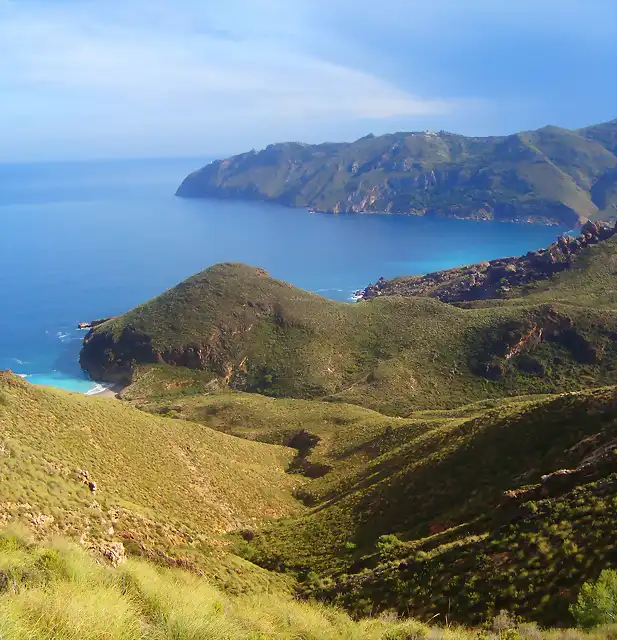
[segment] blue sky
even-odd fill
[[[0,0],[0,161],[135,156],[182,156],[227,154],[282,140],[341,140],[396,130],[444,129],[472,135],[502,134],[552,124],[573,128],[617,117],[617,1],[605,0]]]

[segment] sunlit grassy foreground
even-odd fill
[[[80,548],[61,540],[47,547],[30,545],[18,536],[5,534],[0,537],[0,637],[4,640],[68,639],[72,640],[187,639],[210,639],[215,640],[301,638],[307,640],[350,639],[361,638],[374,639],[423,637],[428,630],[417,621],[395,622],[384,620],[353,621],[344,613],[332,608],[297,601],[279,594],[264,594],[231,598],[199,577],[181,570],[161,569],[144,561],[128,560],[116,569],[102,565]]]
[[[495,627],[481,631],[427,626],[413,620],[399,621],[386,617],[355,621],[342,611],[318,604],[298,601],[279,593],[230,597],[198,576],[178,569],[162,569],[142,560],[128,560],[116,569],[102,565],[78,546],[59,540],[47,546],[35,545],[12,533],[0,535],[0,635],[3,640],[130,640],[134,639],[217,640],[251,639],[256,640],[294,639],[301,640],[357,639],[394,640],[515,637],[533,640],[544,637],[569,639],[615,637],[603,630],[589,635],[578,631],[540,632],[534,625],[519,625],[513,629]]]

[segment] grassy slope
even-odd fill
[[[91,397],[33,386],[10,374],[0,374],[0,423],[2,427],[0,458],[0,517],[2,521],[19,520],[43,535],[58,533],[84,537],[96,547],[117,540],[124,541],[130,550],[164,558],[168,554],[190,558],[220,546],[220,535],[241,526],[254,526],[262,519],[292,514],[299,509],[291,494],[301,479],[284,473],[293,455],[289,449],[237,439],[196,424],[153,416],[111,399]],[[78,477],[77,470],[85,470],[97,485],[94,494]]]
[[[332,598],[336,593],[346,604],[366,614],[373,608],[410,609],[426,617],[456,603],[450,617],[478,620],[506,604],[522,613],[553,622],[556,602],[563,608],[582,579],[594,576],[602,565],[613,562],[614,529],[606,493],[577,496],[572,501],[540,501],[533,512],[543,517],[524,521],[522,528],[508,516],[487,521],[481,515],[508,488],[535,482],[543,472],[578,464],[590,451],[572,446],[592,439],[592,450],[614,439],[615,395],[610,391],[545,400],[522,398],[504,404],[492,402],[448,412],[424,412],[409,419],[393,419],[356,407],[237,394],[175,396],[172,412],[192,418],[208,416],[214,425],[247,436],[273,440],[286,439],[289,423],[296,421],[322,436],[320,459],[342,466],[318,481],[312,498],[324,501],[309,516],[268,529],[248,547],[254,558],[273,568],[291,567],[303,574],[313,568],[331,576],[325,581],[308,580],[309,591]],[[286,450],[230,438],[186,421],[155,418],[108,399],[88,398],[30,386],[13,376],[3,375],[0,401],[5,437],[4,485],[12,500],[4,514],[21,515],[41,535],[57,530],[75,534],[89,526],[91,538],[105,541],[105,528],[115,518],[113,538],[145,540],[167,554],[169,542],[186,546],[205,531],[220,531],[221,523],[210,504],[204,504],[180,474],[173,453],[175,437],[189,442],[195,457],[205,444],[194,436],[208,432],[208,474],[217,479],[217,503],[237,478],[239,470],[251,469],[249,519],[270,506],[259,485],[259,468],[272,472],[266,452],[274,457],[273,468],[289,459]],[[75,614],[64,610],[59,602],[78,590],[45,591],[48,606],[41,617],[37,588],[6,600],[2,622],[7,637],[49,623],[52,615],[59,625],[71,624],[75,615],[83,616],[82,633],[110,604],[93,596],[85,603],[77,596]],[[269,622],[253,620],[250,599],[237,601],[239,615],[251,615],[239,625],[272,625],[282,606],[288,626],[302,623],[294,617],[306,614],[314,625],[323,618],[308,605],[294,605],[278,596],[259,600],[256,607]],[[318,633],[339,633],[341,623],[350,637],[371,637],[369,630],[385,634],[391,628],[368,622],[355,626],[340,614]],[[217,559],[213,577],[226,584],[220,573],[239,572],[251,591],[269,580],[247,565],[234,567]],[[410,542],[385,556],[372,554],[377,534],[395,532]],[[95,508],[90,491],[72,478],[73,466],[87,469],[98,483]],[[181,620],[185,606],[196,607],[178,594],[167,602],[169,615]],[[157,571],[144,566],[143,588],[157,586]],[[221,481],[214,453],[224,457],[227,478]],[[164,469],[158,467],[157,441],[165,440]],[[134,514],[144,513],[137,501],[147,503],[146,518],[136,528]],[[488,554],[500,558],[500,563],[472,564]],[[19,559],[34,568],[41,565],[20,552]],[[549,603],[542,600],[547,581],[551,586]],[[579,551],[593,543],[594,558]],[[225,602],[227,597],[208,589],[214,599]],[[558,552],[550,554],[556,535],[560,541]],[[178,581],[164,593],[178,592]],[[226,621],[235,604],[226,604]],[[252,447],[260,462],[249,460]],[[439,533],[431,532],[437,515]],[[404,572],[397,568],[401,560],[407,564]],[[183,580],[197,588],[194,577]],[[39,514],[56,517],[53,524]],[[358,455],[349,466],[345,457]],[[242,500],[233,492],[233,505]],[[184,491],[193,504],[185,504]],[[237,588],[237,577],[228,580]],[[87,604],[89,615],[79,609]],[[124,503],[130,491],[131,505]]]
[[[329,399],[353,403],[395,415],[407,415],[410,411],[426,408],[448,408],[489,397],[530,393],[549,393],[617,383],[617,341],[617,316],[614,311],[614,292],[617,288],[616,238],[590,248],[574,268],[525,291],[514,293],[512,299],[475,303],[474,308],[462,309],[427,298],[383,297],[356,305],[332,302],[277,281],[259,270],[241,265],[216,265],[155,299],[95,329],[87,339],[81,358],[95,377],[113,375],[115,370],[127,371],[135,363],[159,360],[201,368],[213,388],[224,386],[271,395]],[[549,307],[564,320],[573,322],[581,340],[605,355],[593,361],[578,357],[570,349],[555,342],[544,342],[532,354],[548,375],[526,370],[522,357],[509,359],[502,380],[488,380],[478,374],[479,363],[503,356],[507,327],[524,331],[546,321]],[[145,351],[125,338],[136,335],[150,345]],[[186,375],[178,368],[176,384],[182,387]]]
[[[615,628],[607,627],[587,632],[572,629],[548,631],[501,616],[483,629],[468,629],[449,624],[441,627],[426,625],[414,620],[397,620],[392,616],[355,620],[339,609],[311,602],[302,602],[280,593],[253,593],[231,596],[201,578],[178,569],[162,569],[140,560],[130,560],[115,569],[95,563],[84,551],[61,540],[48,545],[37,545],[14,533],[5,532],[0,535],[0,575],[5,579],[0,597],[0,633],[4,640],[181,640],[408,640],[416,639],[463,640],[515,637],[525,640],[605,640],[614,637]]]
[[[432,419],[409,419],[390,417],[355,405],[291,399],[275,399],[256,394],[229,391],[203,394],[195,393],[180,395],[174,389],[171,395],[151,384],[151,377],[155,374],[164,378],[170,369],[164,367],[161,371],[150,369],[122,394],[122,398],[136,403],[142,409],[204,424],[214,429],[252,440],[297,447],[298,455],[291,468],[314,478],[312,482],[304,484],[297,494],[310,503],[316,503],[326,495],[334,484],[352,475],[393,445],[395,430],[398,437],[409,437],[409,433],[420,433],[430,428]]]
[[[353,475],[334,479],[326,499],[301,519],[269,526],[247,547],[246,554],[270,568],[295,570],[311,591],[339,599],[360,612],[392,607],[421,616],[447,613],[451,605],[455,617],[481,621],[504,607],[545,623],[568,622],[567,606],[584,580],[597,576],[603,567],[617,565],[614,513],[617,494],[617,458],[613,449],[617,440],[617,397],[613,389],[497,404],[491,409],[480,406],[439,416],[436,412],[421,415],[431,423],[416,431],[402,426],[388,434],[390,446]],[[539,485],[542,476],[564,468],[574,469],[604,450],[607,456],[596,475],[543,497],[532,493],[507,509],[504,505],[504,492]],[[378,537],[394,533],[405,542],[389,550],[379,550]]]
[[[265,526],[249,544],[241,542],[237,550],[271,570],[294,572],[308,593],[337,600],[361,614],[391,608],[427,619],[436,614],[478,623],[505,608],[544,623],[569,623],[567,608],[583,581],[596,577],[602,567],[617,565],[614,510],[617,493],[617,459],[610,457],[596,477],[576,482],[565,491],[543,498],[534,495],[503,508],[504,492],[534,487],[544,475],[580,464],[617,443],[617,396],[613,388],[559,396],[532,396],[486,401],[448,411],[420,411],[406,418],[393,418],[351,405],[273,398],[235,392],[177,395],[176,388],[166,390],[144,377],[126,391],[128,397],[150,411],[164,410],[175,417],[194,420],[243,437],[271,442],[285,442],[302,430],[320,438],[305,459],[328,472],[304,485],[299,496],[313,508],[305,516]],[[403,542],[381,549],[378,536],[395,533]],[[156,372],[164,381],[166,370]]]
[[[168,389],[169,380],[174,378],[175,370],[165,366],[146,368],[140,372],[135,383],[125,389],[121,396],[146,411],[201,423],[215,429],[247,439],[296,447],[299,451],[292,468],[313,478],[311,482],[303,485],[297,495],[310,504],[315,504],[324,499],[334,491],[339,491],[342,483],[349,483],[374,460],[400,446],[435,429],[456,425],[484,414],[491,406],[504,406],[500,400],[482,401],[450,411],[419,411],[406,418],[392,417],[353,404],[312,401],[284,398],[270,398],[262,395],[228,391],[216,392],[199,388],[199,372],[185,372],[185,378],[191,376],[191,383],[179,388],[175,383]],[[517,397],[507,400],[508,405],[513,407],[529,402],[531,397]],[[299,438],[299,434],[307,434],[309,439]]]
[[[596,182],[592,190],[592,196],[599,209],[596,219],[604,219],[615,218],[617,215],[617,168],[605,173],[603,177]]]
[[[384,211],[466,216],[493,216],[498,218],[543,217],[567,224],[599,214],[592,191],[594,184],[617,165],[614,137],[617,125],[612,122],[578,131],[549,127],[506,137],[472,138],[442,132],[438,134],[400,133],[376,137],[368,136],[350,144],[303,145],[295,143],[275,144],[257,153],[253,152],[212,163],[186,178],[177,193],[191,197],[209,196],[272,199],[287,205],[309,207],[324,211]]]
[[[597,141],[604,147],[610,151],[617,154],[617,119],[604,123],[583,128],[578,130],[578,133],[588,139]]]
[[[299,602],[284,594],[267,593],[230,596],[203,579],[180,570],[162,569],[140,560],[131,560],[114,569],[97,564],[82,550],[60,541],[48,546],[35,545],[13,534],[3,533],[0,537],[0,577],[4,580],[0,598],[0,634],[4,640],[196,640],[340,640],[398,640],[427,636],[432,630],[418,622],[381,619],[354,621],[342,611],[321,605]],[[437,634],[446,640],[476,636],[473,632],[453,628]],[[606,636],[600,632],[593,635],[580,634],[581,638],[600,639]]]
[[[610,324],[610,316],[617,307],[617,238],[614,237],[586,248],[572,268],[559,274],[548,280],[538,282],[522,291],[514,291],[515,298],[507,303],[511,305],[544,302],[559,302],[573,306],[594,309],[607,314],[607,320]]]

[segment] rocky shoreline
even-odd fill
[[[86,322],[77,322],[77,328],[81,330],[89,330],[94,328],[113,318],[111,316],[107,318],[99,319]]]
[[[375,284],[371,283],[364,289],[355,292],[354,297],[358,300],[369,300],[382,296],[395,295],[432,297],[448,303],[456,303],[493,298],[507,298],[512,289],[546,279],[557,273],[571,268],[585,248],[609,238],[617,233],[617,227],[604,222],[593,222],[589,221],[581,229],[581,234],[577,237],[562,237],[545,249],[528,253],[521,257],[502,258],[427,274],[422,276],[405,276],[387,280],[382,277]]]

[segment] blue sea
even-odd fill
[[[76,329],[77,322],[121,313],[156,295],[190,275],[220,261],[239,261],[266,268],[272,275],[335,300],[350,301],[352,292],[381,277],[424,273],[463,264],[532,251],[553,242],[563,228],[383,215],[328,215],[258,203],[178,199],[173,194],[185,175],[206,163],[208,158],[127,160],[60,163],[0,164],[0,369],[10,369],[34,383],[50,385],[85,393],[100,389],[83,375],[77,362],[83,332]]]

